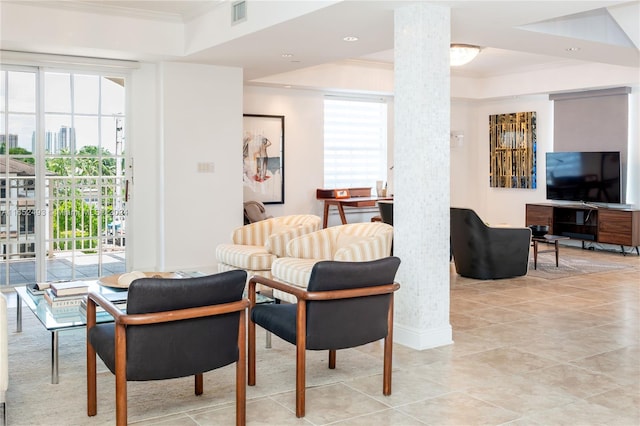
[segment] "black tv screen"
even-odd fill
[[[621,165],[619,152],[547,152],[546,157],[546,180],[547,200],[561,200],[581,202],[621,203]]]

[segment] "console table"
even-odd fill
[[[329,207],[333,205],[337,207],[341,220],[342,224],[347,224],[344,207],[365,208],[376,207],[377,201],[385,199],[393,199],[390,197],[371,197],[371,188],[349,188],[347,189],[317,189],[316,194],[316,199],[324,201],[323,222],[323,228],[326,228],[328,224]],[[336,195],[343,191],[350,196],[344,198],[335,197]]]
[[[640,256],[640,209],[623,207],[619,208],[613,207],[598,207],[579,204],[566,204],[540,203],[538,204],[526,204],[526,225],[549,225],[549,234],[564,236],[584,242],[591,241],[606,244],[619,245],[624,255],[624,246],[634,247]]]

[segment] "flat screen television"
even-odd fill
[[[546,186],[547,200],[562,200],[589,203],[621,203],[621,171],[620,152],[547,152],[546,157]]]

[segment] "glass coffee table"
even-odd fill
[[[60,308],[52,308],[43,295],[31,293],[26,286],[15,287],[17,295],[16,322],[16,332],[22,332],[22,301],[51,335],[51,384],[59,384],[58,368],[59,364],[59,332],[69,330],[86,327],[86,316],[81,310],[80,305]],[[126,289],[108,287],[98,284],[98,280],[94,280],[90,286],[89,291],[93,291],[107,295],[111,293],[126,292]],[[113,317],[105,311],[96,312],[96,322],[101,323],[113,322]],[[258,293],[256,303],[273,303],[274,299]],[[199,272],[182,272],[178,275],[185,277],[193,277],[206,275]],[[271,348],[271,335],[267,332],[266,341],[266,346]]]
[[[58,370],[59,356],[58,357],[59,332],[84,327],[86,327],[86,316],[81,312],[80,305],[57,308],[52,308],[42,294],[33,294],[24,286],[15,288],[17,295],[16,324],[16,332],[22,332],[22,301],[41,323],[47,331],[51,332],[51,384],[59,384]],[[94,291],[105,294],[109,293],[127,291],[119,289],[113,289],[99,285],[96,280],[90,287],[90,291]],[[106,312],[98,312],[96,316],[96,321],[101,323],[113,321],[113,317]]]

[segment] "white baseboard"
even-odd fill
[[[394,342],[413,349],[420,350],[428,349],[453,344],[452,335],[452,328],[450,324],[438,328],[424,329],[419,329],[396,323],[394,325]]]

